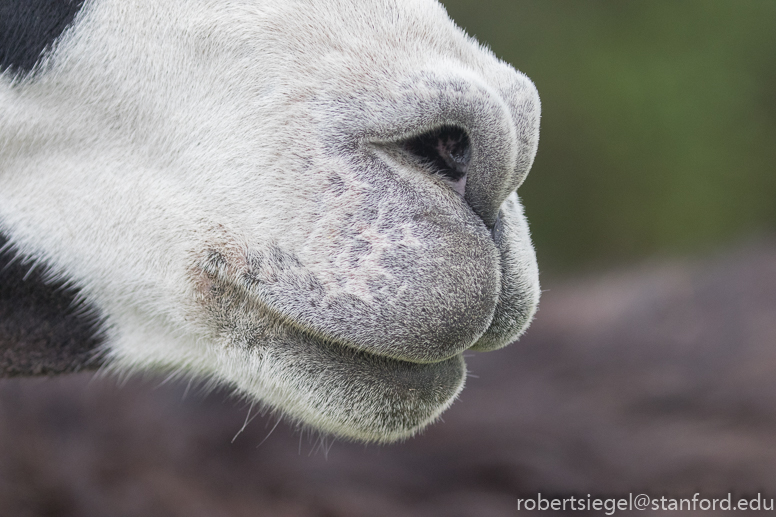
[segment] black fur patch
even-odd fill
[[[0,0],[0,73],[8,69],[14,72],[29,72],[44,53],[63,32],[72,21],[83,4],[83,0]]]
[[[30,265],[14,259],[14,252],[0,252],[0,377],[65,373],[98,367],[100,363],[94,352],[100,344],[99,316],[93,308],[75,304],[78,291],[55,284],[44,282],[38,269],[30,270]],[[8,240],[0,233],[0,250]]]

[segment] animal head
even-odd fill
[[[28,72],[10,62],[0,77],[0,229],[18,257],[47,269],[47,277],[78,288],[78,300],[98,313],[101,324],[99,362],[114,370],[162,370],[211,379],[315,429],[363,441],[389,441],[409,436],[437,418],[462,390],[466,373],[463,352],[495,350],[515,340],[531,321],[539,296],[537,266],[517,191],[530,168],[538,145],[539,100],[532,82],[461,31],[434,0],[154,1],[86,0],[70,24]]]

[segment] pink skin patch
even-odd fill
[[[465,194],[465,189],[467,176],[465,174],[460,180],[456,181],[452,181],[448,180],[448,182],[454,190],[458,193],[463,197]]]
[[[457,193],[464,197],[465,192],[467,171],[471,155],[471,150],[468,136],[465,131],[457,127],[445,126],[420,135],[407,141],[403,144],[405,149],[425,166],[431,173],[440,177]]]
[[[468,156],[465,155],[465,150],[460,149],[467,144],[461,145],[465,135],[460,134],[455,137],[447,134],[437,139],[436,151],[450,169],[465,171],[468,160]],[[456,180],[446,176],[446,182],[458,193],[464,197],[467,176],[465,172],[461,178]]]

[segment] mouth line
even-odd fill
[[[465,384],[466,368],[462,353],[442,362],[430,364],[413,363],[375,355],[333,342],[324,342],[295,331],[285,344],[281,354],[294,359],[291,369],[294,376],[308,379],[304,385],[295,387],[296,396],[308,399],[307,417],[323,424],[324,430],[338,435],[354,437],[361,440],[381,442],[407,438],[435,420],[455,400]],[[313,394],[323,392],[331,394],[323,400]]]
[[[300,327],[282,322],[280,323],[287,331],[299,341],[343,357],[358,358],[373,364],[379,363],[386,366],[394,366],[405,369],[424,370],[431,370],[440,365],[462,357],[463,351],[448,358],[432,362],[422,362],[406,360],[379,354],[352,346],[346,343],[322,337],[311,333]]]
[[[272,316],[280,327],[294,335],[298,336],[299,340],[317,347],[325,348],[341,355],[362,356],[369,360],[382,362],[395,365],[414,368],[421,367],[432,367],[462,356],[463,351],[445,358],[434,361],[416,361],[398,358],[378,353],[367,349],[354,346],[346,342],[322,335],[313,329],[301,324],[297,321],[275,309],[269,307],[267,303],[257,300]]]
[[[380,355],[322,336],[273,308],[254,293],[246,292],[246,286],[221,278],[212,280],[233,295],[231,302],[259,316],[224,328],[225,333],[237,336],[236,347],[227,347],[226,352],[238,361],[240,372],[229,379],[237,389],[249,395],[259,394],[268,405],[278,407],[282,403],[288,416],[300,422],[313,422],[318,429],[343,437],[372,442],[386,442],[407,438],[435,420],[455,400],[465,384],[466,367],[462,352],[434,363],[413,362]],[[263,368],[276,373],[270,384],[256,386],[252,381],[255,366],[241,359],[240,343],[262,357]]]

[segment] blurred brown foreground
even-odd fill
[[[470,379],[461,397],[438,424],[406,443],[388,446],[364,446],[322,439],[279,423],[269,415],[256,417],[235,440],[249,407],[221,392],[205,395],[183,383],[162,384],[162,379],[118,381],[85,374],[49,379],[0,380],[0,516],[144,516],[216,517],[223,516],[467,516],[485,517],[531,514],[516,511],[516,498],[561,495],[622,496],[629,492],[676,497],[762,494],[776,498],[776,243],[772,239],[703,261],[654,264],[546,287],[540,313],[526,337],[503,351],[469,356]]]

